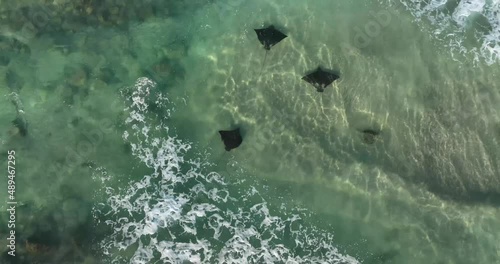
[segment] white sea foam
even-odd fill
[[[407,0],[399,0],[418,20],[425,19],[429,20],[434,26],[433,32],[437,37],[446,41],[446,45],[450,48],[451,52],[468,53],[475,55],[476,60],[483,60],[489,64],[497,63],[500,59],[500,1],[496,0],[489,1],[483,0],[460,0],[456,6],[448,5],[446,0],[432,0],[427,3],[421,1]],[[464,44],[467,31],[478,29],[475,34],[479,41],[479,46],[468,46]],[[478,18],[482,18],[489,24],[484,26],[485,22],[478,23]]]
[[[354,258],[340,254],[334,244],[333,234],[318,229],[302,221],[303,212],[296,210],[287,217],[276,216],[269,208],[267,203],[254,187],[243,190],[236,185],[226,183],[220,175],[214,172],[206,173],[202,162],[185,158],[190,146],[171,135],[165,135],[169,128],[160,126],[150,127],[151,120],[147,113],[148,96],[155,90],[155,83],[145,78],[140,78],[137,82],[130,98],[129,117],[126,122],[129,129],[124,134],[124,140],[128,140],[133,146],[132,153],[154,172],[150,175],[146,175],[139,181],[133,183],[125,190],[106,189],[109,196],[107,210],[100,212],[112,218],[106,222],[113,227],[114,234],[100,244],[105,253],[114,259],[114,263],[151,263],[156,260],[162,263],[348,263],[359,263]],[[116,250],[134,252],[132,257],[117,257]],[[165,136],[161,138],[153,138],[154,131],[162,131]],[[296,248],[300,248],[302,253],[296,253]]]
[[[453,20],[461,27],[466,27],[470,17],[475,13],[482,13],[484,12],[485,2],[484,0],[480,0],[478,1],[461,1],[455,10],[452,16]]]

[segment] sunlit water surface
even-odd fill
[[[467,0],[454,5],[431,0],[428,4],[382,1],[237,1],[187,5],[177,13],[131,22],[126,29],[110,27],[90,28],[74,34],[50,34],[32,37],[4,28],[4,38],[21,40],[31,52],[18,54],[0,69],[6,75],[1,110],[1,152],[16,149],[18,162],[17,182],[19,248],[23,261],[89,263],[495,263],[500,261],[500,97],[498,57],[498,4]],[[340,72],[341,78],[320,94],[300,78],[318,66]],[[266,53],[257,40],[254,29],[273,24],[289,36]],[[17,116],[8,94],[18,91],[29,125],[29,137],[22,137],[11,122]],[[225,152],[216,130],[242,127],[244,143],[232,152]],[[381,133],[371,141],[361,131],[368,129]],[[3,223],[0,232],[8,232]]]

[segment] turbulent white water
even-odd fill
[[[456,53],[473,54],[476,60],[483,60],[490,64],[497,63],[500,59],[500,1],[496,0],[433,0],[427,1],[401,0],[401,3],[419,20],[429,20],[433,25],[433,33],[439,38],[445,40],[447,46],[451,51],[452,54]],[[473,45],[467,45],[465,40],[467,34],[471,34],[480,42]]]
[[[284,216],[279,216],[270,210],[266,201],[254,187],[230,185],[216,172],[207,172],[204,162],[185,158],[187,152],[194,151],[189,144],[167,135],[169,128],[165,125],[152,126],[153,119],[147,111],[151,98],[164,107],[168,107],[168,100],[155,90],[155,84],[149,79],[141,78],[137,82],[130,99],[131,105],[127,110],[130,114],[126,122],[129,129],[124,134],[124,139],[132,144],[132,153],[154,172],[133,183],[125,190],[108,189],[110,211],[102,213],[114,216],[107,223],[113,227],[115,233],[101,244],[105,254],[113,254],[114,263],[151,263],[156,260],[160,263],[359,263],[353,257],[341,255],[335,247],[333,235],[313,227],[301,221],[302,212],[296,210]],[[116,259],[116,250],[132,252],[130,257],[124,256]]]

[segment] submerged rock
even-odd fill
[[[31,234],[27,237],[26,241],[31,244],[35,244],[39,246],[48,247],[58,247],[61,243],[61,237],[58,231],[58,224],[55,220],[51,213],[45,213],[44,215],[40,215],[37,219],[30,224],[30,229],[32,230]]]
[[[87,222],[89,220],[90,210],[89,206],[83,201],[79,199],[73,198],[67,200],[63,202],[61,210],[60,220],[64,223],[64,228],[72,232],[77,231],[78,228],[84,226]]]
[[[79,88],[84,86],[87,82],[90,75],[90,68],[86,66],[81,64],[79,65],[69,66],[65,67],[64,71],[66,78],[67,83],[71,86]]]
[[[22,79],[14,70],[10,69],[6,71],[5,81],[6,83],[9,88],[14,91],[18,91],[23,87],[24,83],[24,82]]]
[[[0,17],[0,22],[12,31],[18,32],[22,31],[32,37],[49,33],[76,33],[87,27],[120,27],[125,30],[128,24],[135,21],[142,22],[152,17],[161,17],[170,16],[172,10],[187,11],[183,4],[179,2],[161,1],[142,1],[138,0],[122,1],[98,1],[92,0],[74,1],[58,0],[56,1],[44,1],[44,3],[16,3],[8,7]],[[201,2],[194,5],[199,7],[205,3]]]
[[[6,66],[8,65],[10,61],[10,57],[8,55],[4,54],[0,54],[0,66]]]
[[[99,73],[98,78],[107,84],[113,84],[119,82],[119,78],[116,75],[116,74],[115,70],[109,67],[103,67],[105,68],[101,68]]]
[[[165,57],[160,60],[148,68],[144,73],[148,77],[152,79],[160,85],[164,85],[168,82],[179,80],[184,78],[184,68],[178,63],[174,60]]]
[[[14,128],[12,131],[12,136],[19,135],[24,136],[22,137],[27,136],[28,132],[28,123],[25,117],[25,114],[23,105],[19,95],[16,90],[10,94],[10,99],[16,110],[16,113],[17,117],[12,122],[14,126]]]
[[[11,49],[20,54],[31,54],[31,50],[29,46],[26,44],[14,38],[11,41]]]
[[[70,105],[74,104],[76,97],[85,98],[89,93],[90,88],[89,82],[90,72],[91,74],[90,68],[85,65],[81,64],[66,66],[64,69],[65,83],[66,81],[67,86],[63,86],[62,95],[64,102]]]
[[[1,36],[0,37],[0,51],[4,52],[7,54],[30,54],[31,50],[29,46],[16,38],[13,36],[7,36],[3,35]]]
[[[12,121],[13,125],[17,128],[17,132],[22,136],[24,137],[28,135],[28,124],[24,117],[22,116],[20,116],[18,117]]]

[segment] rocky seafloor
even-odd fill
[[[98,245],[99,235],[104,236],[108,231],[104,223],[95,223],[91,206],[100,198],[89,198],[88,190],[95,187],[95,179],[86,179],[81,177],[90,174],[89,170],[102,166],[108,167],[107,160],[116,153],[127,153],[131,149],[120,141],[119,127],[123,122],[123,107],[102,107],[107,104],[114,105],[107,99],[112,97],[119,106],[126,82],[142,76],[152,77],[163,89],[183,79],[184,70],[179,60],[187,51],[186,42],[177,36],[178,41],[162,42],[161,38],[156,46],[149,46],[139,28],[142,22],[151,20],[159,26],[160,30],[175,24],[173,18],[206,2],[204,1],[132,1],[56,0],[52,1],[3,1],[0,5],[0,90],[4,103],[0,104],[1,116],[0,149],[3,154],[14,148],[23,158],[19,163],[17,183],[19,190],[17,194],[16,259],[7,255],[6,242],[0,243],[3,251],[0,263],[100,263]],[[103,129],[99,121],[105,119],[110,121],[109,131],[101,139],[104,143],[70,163],[67,158],[85,136],[85,132]],[[2,236],[8,233],[7,226],[8,215],[2,210],[0,232]],[[92,238],[88,236],[90,232],[94,234]]]

